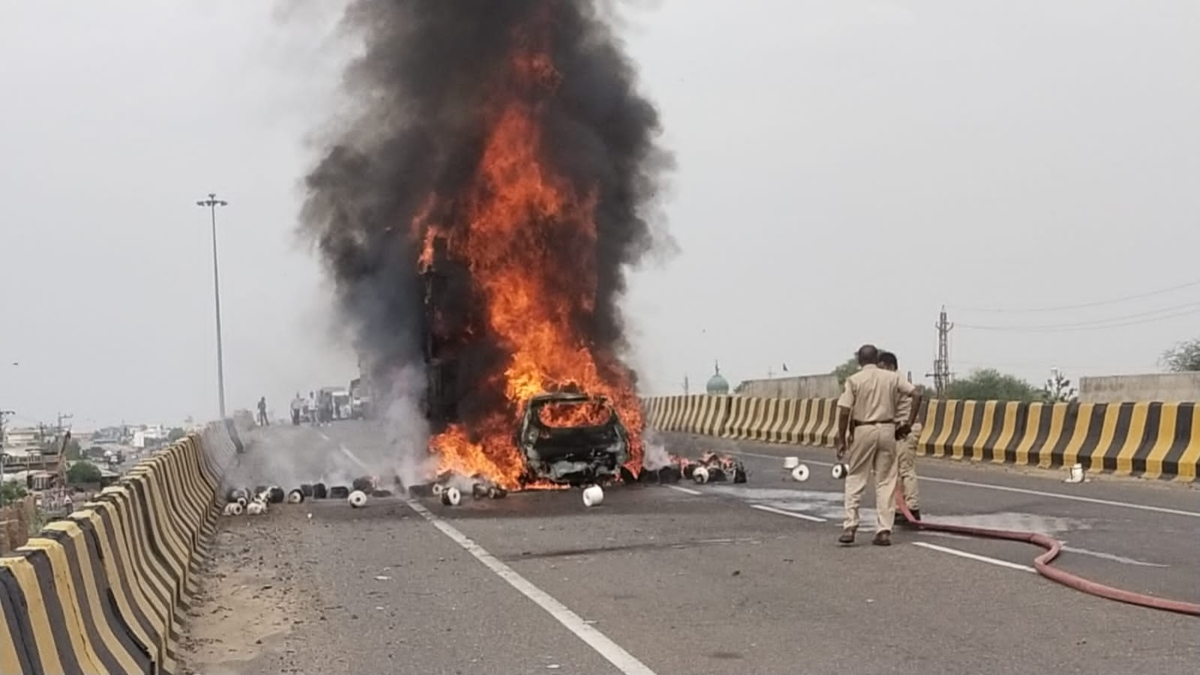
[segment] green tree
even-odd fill
[[[1173,347],[1163,352],[1159,362],[1161,366],[1172,372],[1179,372],[1200,371],[1200,338],[1188,341],[1180,342]]]
[[[101,482],[101,471],[96,465],[88,461],[79,461],[70,466],[67,472],[67,479],[70,484],[95,484]]]
[[[834,369],[831,374],[837,377],[839,386],[843,386],[846,380],[860,369],[856,358],[852,357]]]
[[[23,485],[13,481],[7,481],[0,485],[0,504],[9,504],[26,496],[27,491]]]
[[[177,427],[171,429],[168,435],[167,439],[168,443],[173,443],[187,436],[187,432],[182,428]]]
[[[1014,376],[1001,373],[994,369],[982,369],[974,371],[965,378],[954,380],[945,389],[945,399],[974,400],[1019,401],[1029,402],[1041,399],[1041,392],[1027,382]]]

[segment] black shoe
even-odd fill
[[[845,545],[853,544],[855,540],[856,528],[846,528],[838,539],[838,543]]]
[[[891,546],[891,533],[888,531],[881,531],[875,534],[872,544],[879,546]]]

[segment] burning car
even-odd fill
[[[537,394],[526,402],[514,439],[525,460],[526,470],[522,480],[526,483],[545,481],[576,486],[618,479],[623,464],[628,461],[630,452],[629,434],[615,409],[605,397],[571,392]]]

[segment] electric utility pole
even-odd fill
[[[933,372],[926,375],[934,378],[935,390],[938,397],[943,397],[951,379],[948,350],[948,336],[954,325],[948,321],[944,305],[940,311],[938,323],[934,325],[938,333],[938,345],[937,358],[935,359]]]

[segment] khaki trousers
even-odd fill
[[[891,531],[895,513],[894,495],[898,479],[896,453],[895,424],[875,424],[858,426],[854,431],[853,442],[849,449],[846,463],[848,471],[845,481],[845,513],[844,528],[857,528],[859,524],[859,511],[862,495],[866,488],[872,473],[874,474],[877,518],[875,532]]]
[[[897,442],[897,464],[899,484],[905,503],[910,511],[920,510],[919,498],[918,477],[915,469],[916,447],[917,433],[913,432]]]

